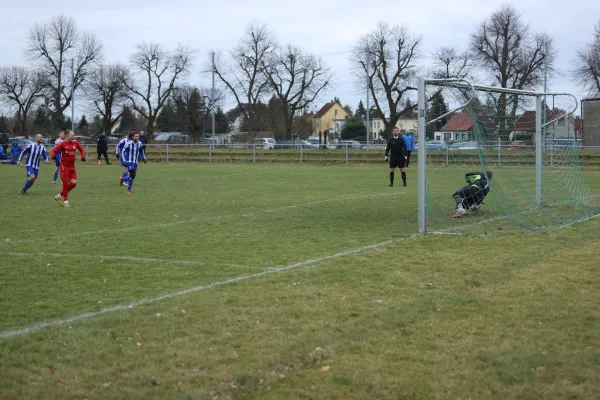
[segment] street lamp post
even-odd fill
[[[203,95],[203,104],[204,108],[203,113],[202,135],[202,139],[205,139],[205,129],[206,117],[208,113],[208,110],[206,104],[206,99],[208,99],[210,97],[206,95]]]
[[[334,137],[338,138],[337,137],[337,122],[336,124],[337,118],[337,113],[338,113],[337,109],[335,110],[334,111]],[[338,140],[339,142],[339,139]]]

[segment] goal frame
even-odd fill
[[[542,207],[543,195],[543,154],[545,134],[545,128],[562,118],[568,117],[574,114],[578,106],[578,99],[570,93],[550,93],[501,88],[489,86],[476,85],[464,79],[433,79],[417,77],[418,101],[418,234],[427,234],[426,212],[427,202],[426,155],[426,129],[429,124],[465,108],[470,104],[475,95],[475,90],[481,90],[489,92],[526,95],[535,97],[536,101],[535,157],[536,197],[536,203],[538,207]],[[427,121],[427,106],[426,91],[428,83],[441,87],[446,86],[470,90],[473,95],[465,103],[430,121]],[[563,114],[549,121],[545,121],[544,105],[547,96],[567,96],[573,99],[574,106]]]

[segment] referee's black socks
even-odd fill
[[[393,186],[394,180],[394,172],[390,172],[390,186]]]
[[[406,186],[406,172],[401,172],[401,174],[404,186]]]

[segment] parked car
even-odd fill
[[[458,142],[450,145],[448,148],[450,151],[461,150],[477,150],[479,147],[477,142],[471,141],[467,141],[469,142]]]
[[[173,143],[178,144],[184,144],[188,143],[188,136],[186,135],[163,134],[162,134],[159,134],[154,140],[154,142],[158,144],[162,143],[169,144]]]
[[[278,143],[272,138],[259,138],[254,140],[254,144],[259,145],[263,147],[263,149],[275,149],[275,145]]]
[[[508,146],[507,150],[512,151],[526,148],[526,145],[524,141],[514,141]]]
[[[316,144],[309,142],[311,141],[305,140],[300,140],[298,144],[302,146],[302,148],[307,149],[314,149],[318,148],[318,139]]]
[[[281,140],[277,142],[276,143],[274,147],[276,149],[292,149],[298,146],[298,143],[294,140]]]
[[[432,140],[427,142],[426,143],[426,149],[432,151],[442,151],[447,149],[447,145],[444,141],[436,140]]]
[[[336,147],[338,149],[346,148],[351,149],[360,149],[363,147],[361,143],[355,140],[343,140],[338,143]]]

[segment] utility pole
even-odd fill
[[[215,134],[215,108],[214,104],[215,90],[215,53],[213,50],[212,55],[212,80],[211,101],[211,105],[212,127],[212,135],[211,146],[215,147],[214,146]]]
[[[367,45],[366,60],[366,76],[367,80],[366,93],[366,124],[367,146],[367,151],[369,151],[370,135],[370,84],[369,71],[370,57],[369,52],[369,48]]]
[[[75,84],[74,63],[74,58],[71,58],[71,118],[72,120],[71,129],[74,133],[75,131],[75,106],[74,89]]]

